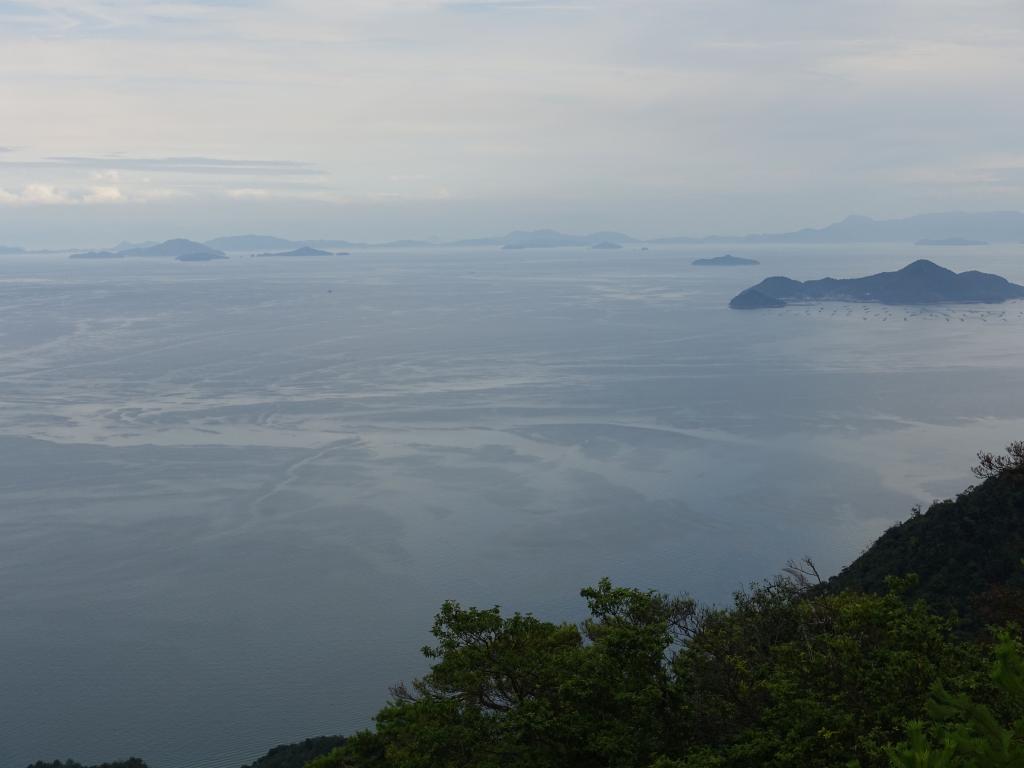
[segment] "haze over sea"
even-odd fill
[[[138,754],[156,768],[240,764],[278,743],[367,726],[391,684],[425,670],[418,651],[444,598],[552,617],[583,616],[578,589],[606,575],[619,582],[725,601],[732,590],[807,553],[831,575],[915,504],[952,494],[969,483],[974,450],[997,449],[1024,433],[1024,302],[935,308],[829,304],[746,312],[727,310],[730,297],[772,274],[801,278],[861,276],[927,257],[953,269],[983,269],[1024,284],[1024,245],[942,248],[881,246],[730,246],[760,267],[692,267],[693,258],[723,254],[719,247],[528,250],[421,249],[292,260],[238,258],[199,265],[149,258],[85,262],[57,254],[0,258],[0,639],[0,767],[71,755],[84,763]]]

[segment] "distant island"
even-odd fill
[[[785,277],[770,277],[734,297],[728,306],[734,309],[753,309],[781,307],[792,301],[843,301],[876,302],[892,305],[914,305],[938,303],[996,303],[1024,297],[1024,287],[1010,282],[1000,276],[974,271],[956,273],[927,260],[918,260],[898,271],[880,273],[862,278],[846,279],[827,278],[802,282]]]
[[[403,239],[381,242],[360,242],[338,239],[295,239],[262,234],[248,234],[221,236],[187,247],[188,252],[198,252],[205,247],[217,252],[280,253],[307,247],[328,250],[440,247],[502,248],[512,250],[574,247],[606,248],[605,243],[619,245],[672,245],[779,244],[798,244],[914,243],[924,246],[978,246],[990,243],[1018,243],[1024,241],[1024,211],[959,212],[953,211],[922,214],[896,219],[875,219],[861,215],[852,215],[823,227],[809,227],[793,231],[638,238],[616,231],[604,230],[580,234],[567,233],[552,229],[514,230],[502,235],[451,240],[433,238],[429,240]],[[168,243],[179,243],[184,241],[174,240],[165,243],[141,242],[122,242],[111,248],[101,249],[133,256],[176,256],[181,254],[163,252]],[[26,253],[26,249],[0,245],[0,254]]]
[[[120,251],[125,257],[164,257],[177,258],[183,256],[190,256],[201,254],[223,257],[224,253],[219,250],[211,248],[201,243],[181,238],[177,238],[153,245],[142,247],[138,247]],[[198,260],[190,257],[190,261]]]
[[[254,254],[255,257],[297,257],[320,256],[329,256],[334,255],[330,252],[321,250],[307,246],[305,246],[286,252],[271,252]]]
[[[921,239],[916,241],[914,245],[927,246],[981,246],[988,245],[988,242],[981,240],[974,240],[957,237],[940,239]]]
[[[602,241],[591,246],[592,249],[605,250],[617,250],[622,248],[621,244],[609,241]]]
[[[702,258],[694,260],[691,264],[699,266],[735,266],[758,265],[761,263],[757,260],[734,256],[730,254],[727,254],[722,256],[709,258]]]
[[[198,252],[196,253],[187,253],[178,255],[174,258],[178,261],[187,262],[206,262],[214,260],[223,260],[229,258],[222,253],[206,252]]]
[[[460,246],[500,246],[506,250],[517,250],[535,248],[548,248],[582,246],[592,246],[610,244],[621,245],[625,243],[634,243],[638,241],[624,233],[604,231],[581,235],[566,234],[553,230],[545,229],[530,231],[515,231],[500,237],[456,241],[447,245]]]
[[[124,254],[108,251],[87,251],[89,252],[72,253],[68,258],[75,259],[85,259],[89,260],[110,259],[119,259],[124,258]]]

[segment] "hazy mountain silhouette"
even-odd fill
[[[108,250],[116,253],[145,248],[153,246],[158,244],[157,241],[148,241],[136,242],[122,241]]]
[[[973,213],[961,212],[930,213],[895,219],[877,219],[855,215],[821,228],[809,228],[788,232],[735,235],[683,236],[642,240],[620,232],[601,231],[584,234],[569,234],[552,229],[516,230],[503,235],[441,242],[405,239],[376,243],[356,242],[338,239],[316,239],[296,240],[267,235],[236,235],[213,238],[202,246],[219,251],[279,252],[306,246],[319,249],[444,247],[498,247],[508,249],[544,248],[639,243],[663,244],[766,243],[834,243],[903,242],[927,245],[979,245],[991,242],[1024,242],[1024,213],[1015,211]],[[158,253],[142,254],[145,249],[166,244],[142,243],[122,243],[109,250],[137,255],[163,255]],[[0,253],[21,253],[23,249],[6,249],[0,246]]]
[[[151,246],[121,251],[125,256],[140,257],[169,257],[174,258],[204,253],[223,256],[223,252],[194,241],[179,238],[170,240]]]
[[[1016,242],[1024,238],[1024,213],[1014,211],[973,213],[955,212],[923,214],[899,219],[878,220],[863,216],[850,216],[841,221],[819,229],[810,228],[788,233],[749,235],[739,239],[745,242],[784,243],[801,243],[914,242],[923,239],[936,240],[959,238],[997,242]]]

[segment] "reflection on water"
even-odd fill
[[[727,299],[770,274],[844,277],[897,267],[921,255],[921,248],[745,248],[763,263],[752,268],[697,268],[690,261],[707,250],[376,253],[305,261],[235,259],[203,265],[154,261],[84,262],[37,256],[0,259],[0,621],[1,766],[70,755],[87,762],[138,753],[158,768],[198,764],[236,766],[277,742],[365,726],[392,682],[422,670],[417,653],[436,608],[445,597],[568,618],[581,613],[578,589],[602,576],[720,601],[743,582],[772,573],[789,558],[811,553],[832,572],[913,505],[966,486],[973,453],[1024,435],[1024,305],[912,308],[830,303],[756,312],[729,311]],[[990,247],[929,256],[957,269],[982,268],[1024,283],[1019,249]]]

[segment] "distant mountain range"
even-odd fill
[[[836,243],[903,242],[961,240],[996,242],[1024,242],[1024,213],[1015,211],[973,213],[955,212],[921,214],[905,218],[879,220],[863,216],[853,215],[822,228],[807,228],[796,231],[780,233],[752,234],[740,236],[679,237],[655,239],[648,242],[666,244],[757,243]]]
[[[781,307],[792,301],[843,301],[876,302],[892,305],[914,305],[938,303],[998,303],[1013,299],[1024,298],[1024,287],[1010,282],[1001,276],[975,271],[956,273],[924,259],[913,262],[899,271],[880,273],[863,278],[845,279],[827,278],[802,282],[783,277],[770,277],[734,297],[728,306],[734,309],[755,309]]]
[[[515,230],[504,235],[451,241],[401,240],[372,243],[333,239],[296,240],[267,235],[248,234],[219,237],[202,243],[178,239],[160,243],[149,241],[139,243],[125,242],[104,250],[127,255],[178,256],[177,246],[168,244],[187,243],[192,252],[240,252],[259,253],[282,252],[307,247],[324,250],[408,248],[423,247],[495,247],[511,250],[565,247],[598,247],[602,249],[634,244],[785,244],[913,243],[924,246],[982,245],[989,243],[1024,243],[1024,211],[998,211],[977,213],[955,212],[923,214],[897,219],[876,219],[855,215],[821,228],[809,228],[788,232],[739,235],[681,236],[642,240],[620,232],[602,231],[585,234],[570,234],[551,229]],[[32,251],[18,247],[0,245],[0,254],[45,253],[53,251]]]
[[[364,243],[341,240],[289,240],[268,236],[248,235],[219,238],[206,242],[206,246],[225,251],[271,251],[292,249],[306,246],[331,249],[346,248],[457,247],[496,247],[511,250],[562,247],[591,247],[607,243],[616,245],[639,244],[793,243],[830,244],[885,242],[918,243],[924,245],[984,244],[990,242],[1024,242],[1024,213],[1015,211],[973,213],[955,212],[924,214],[898,219],[876,219],[855,215],[821,228],[807,228],[790,232],[737,235],[683,236],[642,240],[620,232],[602,231],[585,234],[570,234],[551,229],[515,230],[504,235],[442,242],[402,240],[379,243]]]

